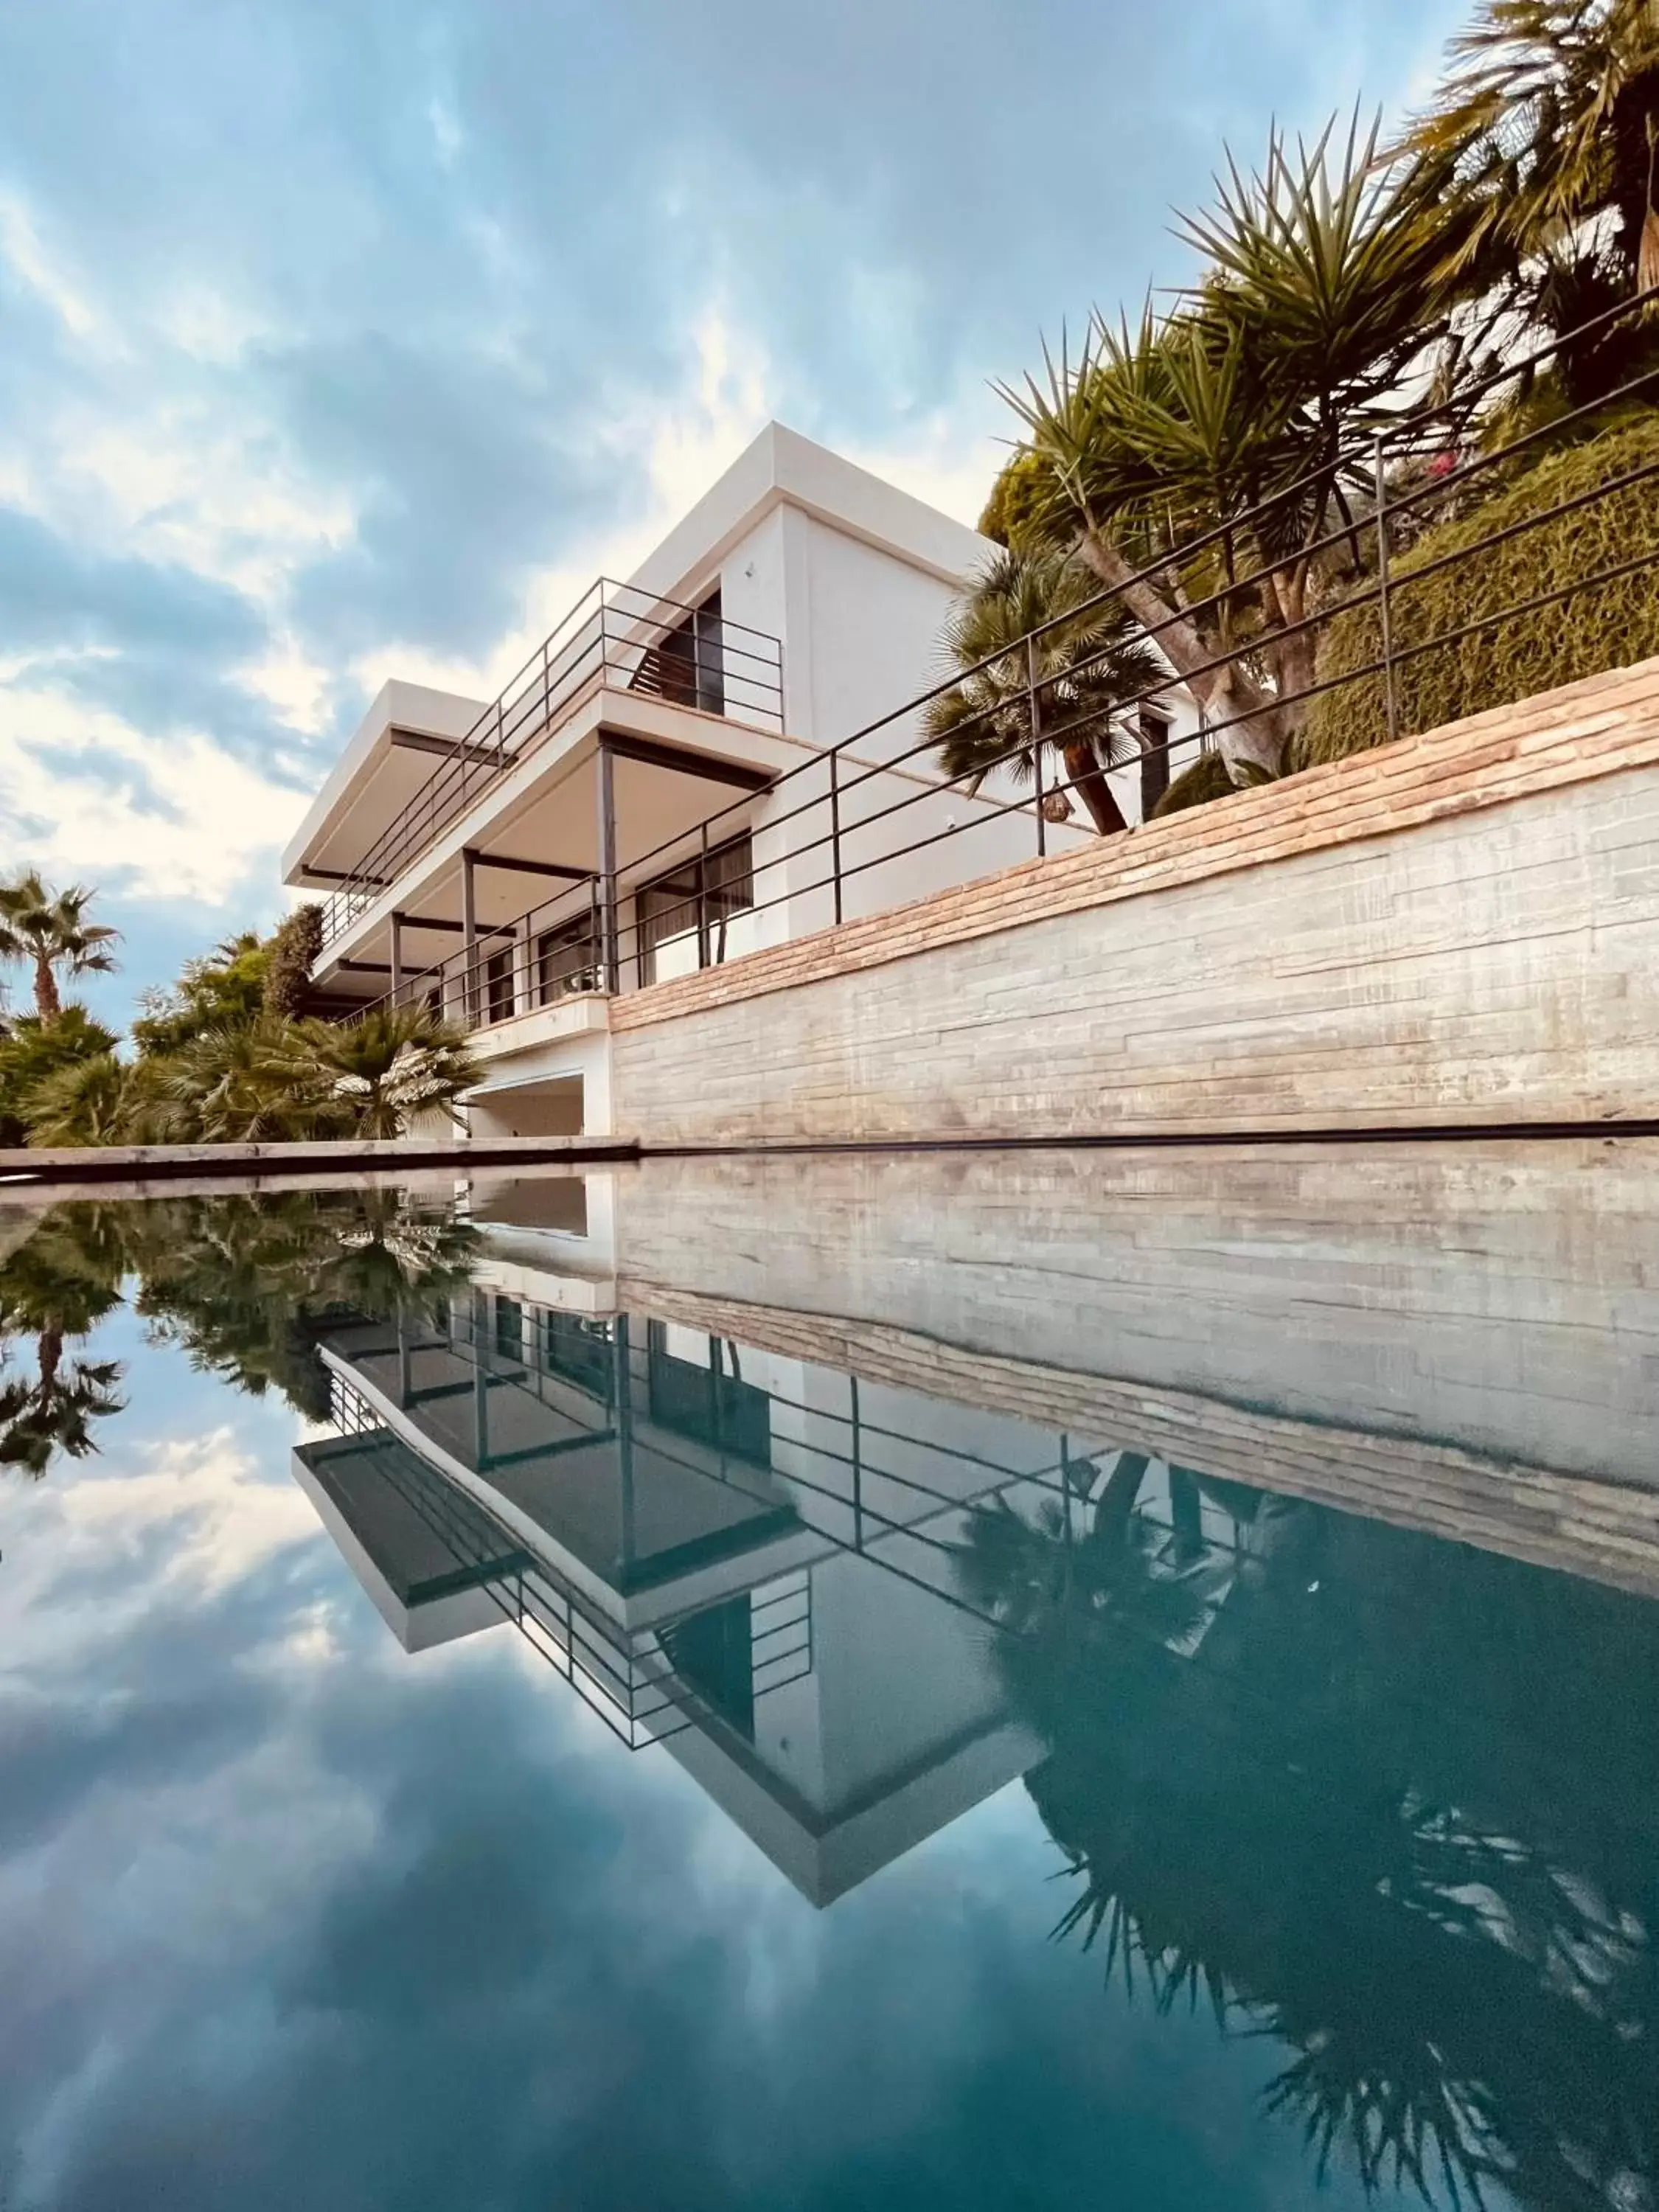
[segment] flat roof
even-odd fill
[[[672,599],[714,566],[774,507],[785,503],[955,586],[965,582],[995,550],[989,540],[921,500],[775,420],[769,422],[680,520],[628,580],[642,590]]]

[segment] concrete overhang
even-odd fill
[[[381,1424],[470,1499],[485,1507],[532,1559],[575,1590],[606,1620],[623,1633],[637,1634],[833,1555],[837,1547],[802,1523],[784,1532],[763,1534],[724,1557],[638,1589],[623,1592],[561,1542],[534,1517],[427,1433],[355,1364],[325,1344],[319,1347],[320,1358],[370,1406]]]
[[[545,741],[527,751],[332,940],[317,969],[318,985],[325,988],[344,963],[370,955],[384,962],[390,919],[394,908],[415,933],[425,923],[434,932],[430,949],[436,956],[456,949],[462,854],[470,849],[482,858],[477,917],[481,928],[502,927],[543,902],[578,915],[585,896],[580,881],[598,867],[598,823],[593,787],[599,738],[603,732],[663,748],[661,758],[619,758],[614,769],[620,865],[623,869],[690,835],[721,801],[722,786],[700,771],[700,763],[757,777],[779,775],[806,757],[805,747],[773,732],[633,692],[599,686]],[[550,873],[538,896],[532,876],[514,870],[512,862],[572,870],[568,880]],[[425,964],[423,939],[407,950],[410,968]],[[730,819],[734,835],[744,817],[734,810]],[[740,800],[740,786],[725,794]]]
[[[359,862],[381,832],[397,817],[438,768],[460,747],[488,710],[486,702],[393,679],[383,684],[282,855],[283,883],[298,887],[331,889]]]

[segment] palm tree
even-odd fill
[[[44,1024],[56,1019],[61,1010],[57,971],[76,976],[93,972],[112,972],[117,964],[110,949],[120,938],[113,927],[89,923],[85,918],[94,893],[84,886],[72,886],[54,895],[36,871],[31,870],[0,889],[0,959],[32,963],[36,1014]]]
[[[1209,261],[1206,276],[1172,316],[1115,325],[1097,314],[1078,355],[1045,356],[1045,376],[1004,390],[1035,462],[1019,491],[1027,528],[1080,558],[1122,601],[1211,717],[1231,768],[1277,772],[1312,679],[1312,640],[1303,626],[1328,558],[1317,551],[1334,529],[1352,522],[1359,480],[1352,458],[1362,438],[1406,404],[1436,355],[1454,380],[1468,368],[1468,349],[1447,347],[1460,290],[1447,258],[1462,214],[1447,191],[1449,156],[1380,161],[1376,131],[1336,142],[1331,130],[1295,152],[1275,133],[1261,172],[1248,177],[1231,165],[1210,211],[1182,222],[1182,234]]]
[[[1055,756],[1102,835],[1127,827],[1103,767],[1128,757],[1112,718],[1114,708],[1156,688],[1168,673],[1126,611],[1103,595],[1097,581],[1063,553],[1010,549],[997,554],[975,586],[957,602],[945,632],[945,646],[956,665],[976,671],[927,705],[924,722],[948,775],[978,780],[1003,764],[1021,781],[1031,779],[1040,750]],[[1059,623],[1026,649],[1027,634],[1059,618]]]
[[[142,1140],[147,1089],[142,1070],[108,1052],[62,1066],[28,1091],[23,1102],[31,1146],[112,1146]]]
[[[1650,319],[1615,314],[1633,292],[1659,286],[1659,8],[1653,0],[1485,0],[1473,27],[1453,43],[1454,67],[1436,102],[1414,121],[1402,144],[1407,152],[1451,163],[1465,218],[1452,241],[1447,265],[1455,278],[1562,340],[1589,322],[1598,326],[1561,347],[1548,378],[1569,407],[1592,404],[1652,364],[1656,345]]]
[[[0,1465],[15,1466],[37,1481],[46,1475],[56,1455],[80,1458],[98,1449],[89,1425],[94,1420],[122,1411],[125,1402],[115,1391],[124,1370],[118,1362],[58,1361],[62,1348],[44,1334],[39,1340],[39,1371],[35,1381],[0,1382]]]
[[[118,1286],[125,1261],[118,1242],[111,1240],[106,1209],[74,1206],[55,1211],[0,1267],[0,1346],[21,1335],[34,1336],[35,1376],[0,1381],[0,1464],[16,1466],[37,1480],[45,1474],[57,1452],[77,1458],[95,1449],[91,1421],[121,1410],[123,1401],[115,1393],[123,1371],[119,1362],[64,1360],[66,1342],[82,1338],[121,1301]]]
[[[289,1141],[342,1136],[349,1133],[352,1118],[301,1026],[269,1016],[252,1020],[216,1022],[156,1062],[155,1082],[161,1114],[175,1139],[209,1142]]]
[[[258,1395],[273,1385],[309,1419],[327,1417],[329,1378],[316,1347],[330,1329],[356,1319],[428,1314],[470,1283],[478,1237],[471,1224],[394,1192],[305,1191],[259,1198],[165,1200],[128,1211],[124,1218],[129,1256],[142,1280],[137,1303],[159,1339],[181,1346],[193,1364]]]
[[[345,1024],[314,1021],[301,1024],[305,1056],[351,1123],[353,1133],[365,1139],[388,1139],[398,1136],[416,1115],[436,1109],[459,1121],[454,1103],[478,1080],[479,1072],[462,1036],[428,1008],[381,1005]]]
[[[983,1522],[963,1562],[965,1589],[1012,1632],[995,1648],[1016,1709],[1050,1747],[1026,1784],[1078,1887],[1058,1929],[1101,1948],[1109,1973],[1163,2008],[1206,1999],[1223,2029],[1273,2039],[1289,2048],[1265,2102],[1295,2120],[1316,2160],[1351,2159],[1368,2192],[1413,2186],[1427,2203],[1482,2203],[1489,2186],[1529,2207],[1606,2208],[1654,2170],[1659,1984],[1654,1968],[1650,1833],[1659,1802],[1659,1759],[1644,1709],[1616,1691],[1659,1665],[1659,1619],[1638,1600],[1435,1539],[1200,1476],[1188,1478],[1249,1538],[1218,1546],[1231,1583],[1212,1594],[1201,1642],[1182,1634],[1175,1605],[1187,1578],[1140,1587],[1124,1573],[1137,1553],[1166,1552],[1134,1496],[1146,1461],[1122,1455],[1082,1540],[1073,1525]]]
[[[1555,259],[1583,224],[1606,214],[1614,218],[1605,246],[1623,291],[1659,284],[1659,215],[1655,206],[1656,155],[1659,150],[1659,9],[1651,0],[1484,0],[1473,27],[1452,42],[1454,67],[1434,104],[1415,120],[1403,144],[1411,151],[1451,161],[1475,217],[1459,246],[1464,264],[1477,267],[1494,246],[1510,273],[1530,261]]]

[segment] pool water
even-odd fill
[[[1650,1154],[1531,1152],[1382,1160],[1038,1157],[701,1164],[419,1187],[0,1203],[0,2195],[5,2212],[708,2208],[1340,2208],[1370,2203],[1641,2209],[1659,2203],[1659,1472],[1650,1447],[1659,1333]]]

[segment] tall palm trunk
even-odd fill
[[[1126,831],[1128,826],[1112,791],[1108,779],[1091,744],[1080,741],[1061,746],[1061,757],[1070,781],[1078,793],[1100,834],[1110,835]]]
[[[64,1337],[60,1330],[45,1327],[40,1331],[37,1340],[37,1358],[41,1396],[44,1400],[55,1382],[62,1357]]]
[[[51,960],[43,951],[34,955],[34,994],[37,1014],[43,1023],[57,1020],[61,1012],[61,1002]]]

